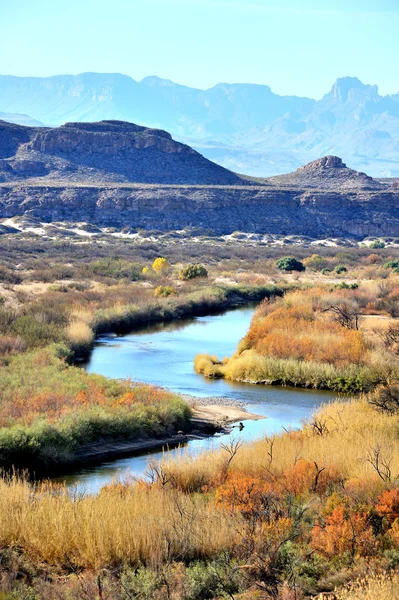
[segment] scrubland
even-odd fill
[[[379,384],[383,384],[399,373],[399,364],[394,340],[389,338],[399,332],[395,319],[387,318],[387,304],[385,298],[398,298],[399,288],[388,289],[386,283],[373,288],[364,284],[356,285],[355,289],[338,285],[324,285],[289,292],[281,299],[265,300],[255,312],[249,331],[240,343],[234,356],[221,360],[211,355],[198,355],[195,360],[196,371],[208,377],[224,377],[234,380],[327,389],[345,392],[369,391]],[[374,328],[367,320],[371,309],[381,318],[390,320],[386,329],[374,320]]]
[[[397,364],[399,352],[399,280],[394,249],[338,248],[290,248],[289,253],[305,264],[305,272],[280,272],[275,260],[287,254],[287,248],[219,246],[188,243],[184,251],[152,243],[132,251],[128,244],[83,246],[54,242],[44,260],[38,256],[46,243],[0,241],[2,260],[0,272],[0,459],[4,467],[67,463],[84,445],[99,441],[162,435],[185,426],[191,412],[179,397],[157,388],[89,375],[73,363],[89,353],[96,335],[105,331],[123,332],[145,323],[211,312],[249,301],[261,302],[249,330],[232,358],[197,357],[196,368],[208,376],[356,392],[321,408],[302,428],[244,445],[236,437],[217,452],[150,464],[147,481],[114,481],[92,497],[51,483],[32,483],[30,478],[6,469],[0,479],[0,600],[83,599],[200,600],[210,598],[303,600],[312,597],[346,600],[394,600],[398,597],[399,535],[399,387]],[[180,280],[179,275],[187,263],[203,263],[209,277]],[[153,268],[155,259],[167,257],[159,271]]]
[[[169,459],[151,466],[149,481],[117,481],[103,488],[97,496],[73,495],[61,487],[45,483],[33,485],[15,476],[0,480],[0,546],[7,549],[2,560],[3,587],[14,591],[16,598],[28,598],[33,589],[44,598],[173,598],[180,599],[223,598],[304,598],[338,589],[337,598],[343,600],[362,598],[394,600],[398,588],[397,577],[392,573],[399,562],[399,492],[397,488],[399,474],[398,415],[376,408],[366,396],[350,401],[337,401],[324,407],[298,431],[291,431],[244,445],[233,439],[219,451],[197,457]],[[32,581],[20,580],[16,574],[34,568]]]

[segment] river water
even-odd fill
[[[246,402],[249,411],[267,417],[257,421],[245,421],[245,428],[239,435],[245,442],[277,432],[285,428],[298,428],[302,420],[308,418],[317,406],[334,398],[335,394],[326,392],[235,383],[222,380],[209,380],[195,373],[193,367],[194,356],[199,353],[210,353],[222,358],[233,354],[239,340],[246,334],[253,312],[253,308],[242,308],[215,315],[148,326],[128,335],[103,335],[98,340],[86,368],[88,372],[101,374],[113,378],[128,378],[165,387],[172,391],[199,397],[225,397]],[[111,480],[128,476],[144,476],[147,469],[149,458],[161,458],[164,454],[158,451],[105,462],[80,469],[68,475],[52,480],[66,482],[69,487],[77,483],[79,489],[94,493]],[[228,440],[228,436],[216,436],[208,439],[190,441],[183,448],[169,450],[170,453],[183,452],[197,453],[203,450],[216,448]]]

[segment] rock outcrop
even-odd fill
[[[312,162],[290,174],[257,181],[239,176],[210,162],[188,146],[175,142],[167,132],[118,121],[105,121],[98,123],[70,123],[58,128],[32,128],[0,123],[0,219],[24,215],[42,222],[66,221],[79,222],[83,221],[100,226],[144,228],[166,231],[197,227],[220,234],[227,234],[237,230],[249,232],[316,237],[332,237],[399,236],[399,189],[395,188],[392,181],[382,182],[347,168],[339,157],[327,156]]]
[[[41,177],[50,182],[56,181],[93,182],[118,182],[174,184],[196,183],[205,184],[242,184],[241,177],[206,159],[200,154],[187,145],[177,142],[166,131],[144,127],[122,121],[103,121],[96,123],[69,123],[57,128],[37,128],[18,126],[0,120],[0,181],[17,181],[27,177]]]
[[[270,178],[269,181],[275,185],[304,188],[333,189],[337,190],[354,189],[374,190],[379,189],[383,189],[387,186],[383,184],[364,173],[349,169],[339,157],[329,155],[313,161],[297,169],[295,172]]]
[[[227,234],[237,231],[286,235],[304,235],[318,239],[327,237],[360,238],[368,236],[388,236],[399,237],[399,190],[357,191],[343,193],[338,191],[278,189],[253,186],[124,186],[107,185],[87,186],[80,185],[58,186],[11,185],[1,184],[0,189],[0,219],[23,215],[37,218],[40,222],[87,222],[101,226],[123,227],[128,226],[150,230],[169,231],[195,227],[221,234]]]

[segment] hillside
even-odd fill
[[[399,176],[399,93],[391,96],[381,96],[376,85],[365,85],[355,77],[345,77],[337,80],[329,91],[320,100],[275,94],[267,85],[239,84],[219,84],[207,90],[195,89],[156,77],[147,77],[138,82],[127,76],[119,74],[85,73],[77,76],[63,75],[45,78],[0,76],[0,110],[9,113],[24,113],[46,125],[58,126],[68,121],[124,120],[170,131],[173,136],[198,150],[208,158],[234,171],[260,176],[282,174],[327,154],[340,155],[349,167],[378,177]]]
[[[120,121],[102,121],[98,123],[68,123],[58,128],[17,126],[0,120],[0,182],[10,182],[39,177],[41,181],[74,182],[98,183],[103,182],[121,182],[172,184],[212,184],[227,185],[240,184],[241,180],[238,176],[215,164],[205,158],[187,145],[174,141],[169,133]]]

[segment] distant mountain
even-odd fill
[[[43,78],[0,76],[0,110],[9,113],[25,113],[48,125],[57,126],[69,121],[92,121],[117,119],[168,130],[177,138],[193,146],[207,157],[232,170],[260,176],[281,174],[327,154],[340,155],[350,167],[377,176],[399,176],[399,94],[388,96],[379,95],[377,86],[365,85],[356,78],[347,77],[337,80],[330,91],[320,100],[274,94],[268,86],[248,84],[219,84],[206,91],[183,86],[157,77],[146,77],[140,83],[122,74],[85,73],[77,76],[65,75]]]
[[[29,115],[22,114],[6,113],[0,112],[0,119],[7,122],[26,126],[37,127],[43,127],[44,125],[40,122],[28,116]]]
[[[233,173],[210,161],[188,146],[173,140],[170,134],[163,130],[153,129],[122,121],[103,121],[95,123],[68,123],[58,128],[38,127],[27,127],[0,121],[0,183],[33,181],[37,179],[41,183],[63,182],[67,184],[80,182],[96,184],[103,182],[128,183],[227,185],[241,185],[246,182]]]

